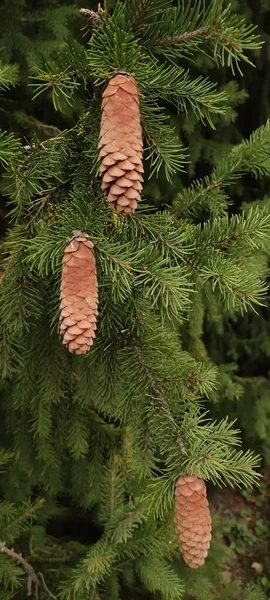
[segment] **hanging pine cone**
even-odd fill
[[[96,320],[98,312],[98,291],[94,250],[93,244],[86,234],[79,234],[73,237],[65,249],[62,268],[60,315],[60,333],[64,335],[63,342],[67,347],[69,351],[78,354],[85,354],[90,348],[94,342],[96,326]]]
[[[211,517],[206,492],[206,487],[204,481],[194,476],[180,476],[176,483],[175,492],[175,521],[176,533],[178,538],[180,551],[187,565],[192,568],[196,568],[202,565],[208,553],[211,537]]]
[[[138,89],[135,81],[129,75],[119,73],[111,79],[103,92],[101,125],[99,146],[100,172],[103,178],[102,189],[106,194],[111,207],[119,213],[126,215],[134,212],[140,199],[143,179],[142,152],[143,145],[142,140],[142,130],[140,120]]]

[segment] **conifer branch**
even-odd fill
[[[92,420],[99,425],[102,430],[108,435],[115,436],[119,436],[123,434],[124,433],[124,429],[115,425],[111,423],[106,422],[97,412],[92,409],[88,409],[88,412],[91,417],[91,421]]]
[[[155,40],[155,44],[162,46],[163,45],[175,44],[194,39],[194,38],[199,37],[210,34],[211,30],[211,26],[209,25],[205,25],[196,30],[173,36],[165,38],[162,38]]]
[[[244,20],[236,14],[232,14],[230,6],[223,7],[224,3],[211,0],[206,7],[205,2],[197,0],[195,7],[188,3],[186,8],[181,2],[176,9],[172,6],[164,7],[161,21],[154,13],[153,22],[146,28],[143,43],[152,53],[162,54],[169,58],[174,59],[183,56],[188,57],[204,43],[206,53],[218,64],[224,65],[226,60],[228,65],[234,70],[235,64],[240,72],[239,61],[243,60],[251,64],[245,53],[246,50],[252,50],[260,48],[262,43],[255,31],[257,27],[246,24]]]
[[[182,582],[167,562],[175,559],[168,541],[175,480],[182,473],[192,473],[214,483],[251,486],[257,479],[258,456],[239,450],[238,431],[226,419],[217,423],[201,414],[201,402],[216,386],[217,370],[208,359],[203,325],[262,302],[267,272],[266,258],[270,219],[259,209],[238,215],[227,214],[230,186],[247,171],[258,177],[270,173],[268,125],[219,161],[211,175],[181,192],[172,211],[161,211],[144,205],[131,217],[114,219],[105,204],[96,172],[101,87],[123,69],[137,81],[140,114],[150,169],[146,168],[146,177],[162,168],[169,181],[173,174],[175,183],[186,159],[175,115],[170,120],[168,102],[191,119],[182,128],[188,135],[199,119],[214,126],[219,122],[218,115],[227,115],[227,94],[208,79],[178,65],[194,60],[199,49],[218,64],[238,65],[248,51],[261,46],[252,28],[226,8],[221,0],[176,2],[168,0],[120,0],[105,3],[105,15],[87,8],[79,11],[94,33],[87,48],[73,40],[61,46],[61,53],[55,53],[55,62],[40,61],[34,84],[37,98],[47,90],[55,106],[68,117],[73,96],[77,115],[81,85],[92,99],[89,109],[68,132],[63,132],[39,146],[38,140],[23,150],[17,139],[0,134],[0,155],[3,165],[10,168],[10,229],[7,234],[5,276],[1,282],[2,364],[10,376],[11,403],[4,392],[3,414],[15,436],[16,474],[31,472],[30,485],[45,486],[53,499],[65,489],[68,472],[71,476],[70,497],[87,510],[95,507],[95,523],[103,529],[100,539],[88,549],[80,545],[70,564],[67,553],[54,559],[62,563],[59,599],[69,600],[119,598],[123,579],[138,575],[147,592],[172,600],[183,598]],[[95,246],[98,274],[100,309],[94,348],[86,359],[68,357],[58,338],[60,268],[67,239],[76,228],[88,233]],[[19,562],[14,554],[1,557],[10,569],[6,583],[19,586],[24,571],[28,581],[28,593],[55,598],[49,590],[42,574]],[[8,550],[27,525],[16,506],[3,501],[0,512],[3,543]],[[242,95],[233,87],[228,90],[233,109]],[[43,519],[32,535],[42,547]],[[156,519],[168,515],[162,534]],[[50,8],[37,14],[37,20],[53,13]],[[45,129],[40,121],[30,122],[36,130]],[[168,200],[165,190],[162,202],[170,202],[173,189]],[[108,5],[114,4],[112,15],[108,15]],[[28,505],[22,507],[29,518]],[[190,353],[180,350],[189,345]],[[170,126],[176,121],[176,133]]]
[[[9,134],[0,130],[0,162],[4,167],[8,167],[15,166],[19,161],[22,157],[22,147],[18,139],[16,139],[13,133]]]
[[[27,584],[28,590],[28,595],[31,595],[31,584],[34,583],[37,588],[40,584],[40,581],[34,569],[26,560],[21,554],[19,554],[12,549],[7,548],[5,542],[0,541],[0,551],[11,557],[12,559],[21,564],[28,578],[29,583]]]
[[[139,0],[139,3],[137,9],[136,9],[131,21],[132,23],[133,28],[135,29],[138,27],[142,20],[145,12],[149,6],[151,4],[152,0]]]
[[[17,84],[19,80],[18,69],[17,65],[6,64],[6,65],[0,63],[0,90],[7,90],[13,87]]]
[[[173,429],[177,434],[178,438],[180,435],[180,429],[178,424],[173,415],[163,394],[159,388],[155,379],[149,367],[146,363],[144,359],[138,346],[134,346],[135,352],[142,370],[146,376],[149,386],[150,394],[153,400],[155,399],[159,402],[163,412]]]
[[[35,516],[36,511],[44,505],[45,499],[41,498],[34,504],[26,505],[25,509],[21,513],[19,510],[17,516],[12,519],[11,521],[6,524],[1,524],[1,533],[6,537],[10,537],[10,530],[18,533],[18,531],[22,529],[27,522],[31,521]]]
[[[228,186],[233,184],[245,173],[250,173],[255,177],[270,174],[270,120],[266,124],[257,129],[248,140],[245,140],[236,146],[224,157],[218,162],[211,175],[201,180],[196,181],[190,186],[181,192],[174,201],[174,210],[177,217],[181,219],[189,219],[193,221],[195,215],[200,214],[200,211],[212,216],[223,216],[227,207],[228,197],[226,190]]]
[[[0,541],[0,552],[4,553],[20,564],[21,564],[27,576],[27,588],[28,592],[27,595],[31,597],[32,591],[32,583],[35,587],[35,596],[38,600],[38,588],[42,584],[47,593],[52,599],[57,600],[56,596],[53,595],[48,588],[46,584],[43,576],[41,573],[37,574],[31,564],[19,553],[15,552],[13,548],[9,549],[4,541]]]

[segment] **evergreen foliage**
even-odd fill
[[[31,525],[31,514],[41,514],[39,525],[31,527],[37,549],[26,563],[35,565],[33,577],[2,549],[0,572],[4,586],[2,599],[19,598],[27,576],[43,598],[52,595],[62,600],[136,597],[136,589],[167,600],[184,599],[189,577],[180,560],[172,520],[174,482],[181,473],[191,472],[213,483],[250,487],[258,481],[259,456],[240,447],[239,431],[227,417],[212,421],[204,405],[207,398],[217,399],[223,382],[234,398],[243,388],[209,358],[203,332],[218,329],[225,318],[235,320],[249,309],[262,312],[267,288],[270,215],[267,201],[232,215],[231,208],[235,187],[248,174],[258,178],[270,174],[270,126],[267,122],[218,161],[211,173],[180,192],[171,207],[159,213],[145,201],[133,217],[115,219],[104,199],[96,173],[101,88],[116,71],[127,70],[138,82],[146,150],[145,156],[150,175],[163,171],[168,181],[186,166],[187,151],[169,121],[168,102],[187,118],[213,125],[228,109],[228,94],[203,75],[194,75],[178,63],[183,58],[189,66],[202,53],[219,68],[241,69],[240,61],[250,62],[249,53],[262,46],[253,28],[220,1],[179,3],[178,9],[166,0],[129,0],[116,3],[113,14],[101,13],[87,48],[71,40],[61,10],[66,9],[67,18],[75,9],[68,6],[39,10],[34,19],[45,19],[55,38],[67,39],[57,54],[39,62],[31,81],[34,99],[49,98],[55,109],[66,116],[73,105],[78,108],[78,93],[82,93],[87,107],[74,125],[43,141],[34,140],[26,147],[11,133],[1,132],[0,158],[5,170],[5,193],[9,198],[9,230],[2,248],[4,271],[1,281],[1,362],[3,382],[0,426],[3,447],[13,453],[2,477],[1,534],[7,549],[18,539],[25,548],[25,528]],[[78,230],[85,231],[94,243],[98,272],[100,307],[97,339],[91,352],[84,358],[69,356],[58,337],[59,289],[63,251],[69,238]],[[45,532],[46,521],[62,511],[57,505],[63,497],[86,513],[96,531],[91,545],[64,542],[60,551],[63,564],[53,576],[41,546],[49,545],[48,557],[57,560],[59,548]],[[16,83],[16,67],[4,66],[0,74],[3,88]],[[248,588],[242,594],[245,600],[260,600],[260,590]],[[47,501],[27,503],[25,499],[38,496]],[[52,46],[47,30],[43,45]],[[194,582],[190,596],[199,597]],[[47,569],[45,582],[39,562]],[[54,21],[53,12],[58,9],[62,14]]]
[[[36,133],[42,138],[50,136],[56,132],[57,128],[50,120],[52,115],[44,105],[31,103],[31,91],[27,85],[30,77],[36,67],[42,68],[44,62],[50,61],[61,48],[65,42],[70,42],[79,30],[79,15],[78,8],[68,2],[59,4],[53,2],[49,4],[42,0],[37,8],[35,0],[26,3],[19,0],[10,3],[2,2],[0,9],[0,33],[1,37],[0,60],[0,90],[16,86],[15,90],[1,96],[2,109],[1,120],[6,123],[6,128],[11,128],[26,136]]]

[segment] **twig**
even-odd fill
[[[82,8],[81,7],[79,12],[84,16],[87,17],[88,21],[93,25],[99,24],[101,20],[100,14],[105,11],[101,8],[100,2],[98,6],[98,11],[95,11],[91,9]]]
[[[21,564],[27,576],[27,595],[31,597],[32,591],[32,583],[35,587],[35,596],[36,600],[38,600],[38,589],[41,584],[44,588],[49,596],[55,600],[58,600],[48,589],[43,576],[40,572],[38,576],[30,563],[20,554],[14,551],[14,549],[6,547],[6,543],[0,540],[0,551],[11,557],[12,559]]]
[[[100,2],[98,5],[98,9],[99,10],[95,11],[91,9],[84,8],[80,8],[80,13],[87,18],[87,25],[81,29],[83,30],[81,31],[86,30],[86,31],[83,37],[86,35],[89,30],[100,25],[101,21],[101,17],[100,15],[105,12],[104,11],[102,7]]]
[[[139,5],[136,10],[132,19],[132,25],[134,29],[140,24],[142,17],[147,8],[151,1],[152,0],[141,0],[140,4]]]
[[[35,201],[31,207],[30,213],[36,210],[31,218],[29,222],[29,224],[33,224],[33,222],[37,221],[38,218],[43,209],[51,198],[52,194],[48,193],[47,195]]]
[[[179,436],[179,427],[172,413],[171,412],[167,402],[162,393],[158,388],[154,377],[151,372],[150,368],[145,362],[138,347],[135,345],[135,350],[141,365],[144,371],[149,383],[149,387],[151,392],[152,397],[158,400],[167,418],[171,424],[173,428]]]
[[[33,568],[26,560],[22,555],[17,553],[12,549],[7,548],[5,544],[5,542],[0,541],[0,551],[6,554],[21,564],[24,570],[28,577],[27,586],[28,591],[28,595],[31,595],[31,586],[33,582],[37,588],[40,584],[38,577]]]
[[[39,507],[40,507],[45,503],[45,499],[44,498],[40,498],[35,504],[31,505],[23,515],[20,515],[14,520],[3,528],[2,529],[2,533],[4,530],[4,533],[10,529],[10,527],[20,523],[23,517],[23,519],[31,517]],[[1,552],[1,547],[0,550]]]
[[[162,392],[158,388],[154,377],[152,374],[150,369],[146,363],[141,355],[139,348],[136,345],[135,348],[136,352],[142,367],[144,370],[149,382],[149,386],[152,394],[159,402],[166,416],[177,436],[177,440],[179,445],[180,451],[186,455],[186,450],[180,428],[174,417],[166,400]]]
[[[116,473],[115,472],[116,470],[114,465],[111,472],[110,491],[110,518],[112,518],[114,513],[115,503],[115,477]]]
[[[211,30],[211,26],[209,25],[205,25],[198,29],[190,32],[186,32],[182,34],[177,35],[165,38],[156,39],[155,44],[162,45],[178,43],[193,39],[200,36],[207,35]]]
[[[48,588],[44,579],[44,577],[42,573],[40,571],[39,574],[38,574],[42,582],[43,586],[47,593],[52,599],[53,597],[53,600],[57,600],[56,596],[53,595]]]

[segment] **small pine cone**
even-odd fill
[[[125,215],[134,213],[141,196],[143,178],[142,153],[143,143],[140,116],[138,90],[135,80],[126,74],[119,73],[110,80],[103,93],[101,125],[99,147],[100,173],[103,178],[102,189],[107,195],[108,201],[113,209],[120,213]]]
[[[196,568],[202,565],[208,553],[211,537],[211,517],[206,492],[206,486],[203,480],[193,476],[180,476],[176,483],[175,492],[175,523],[176,533],[178,538],[180,551],[186,564],[192,568]]]
[[[87,235],[79,233],[74,239],[73,237],[65,249],[62,266],[62,274],[60,300],[60,333],[64,335],[63,342],[67,347],[69,351],[78,354],[85,354],[90,348],[94,342],[98,309],[98,291],[94,247]]]

